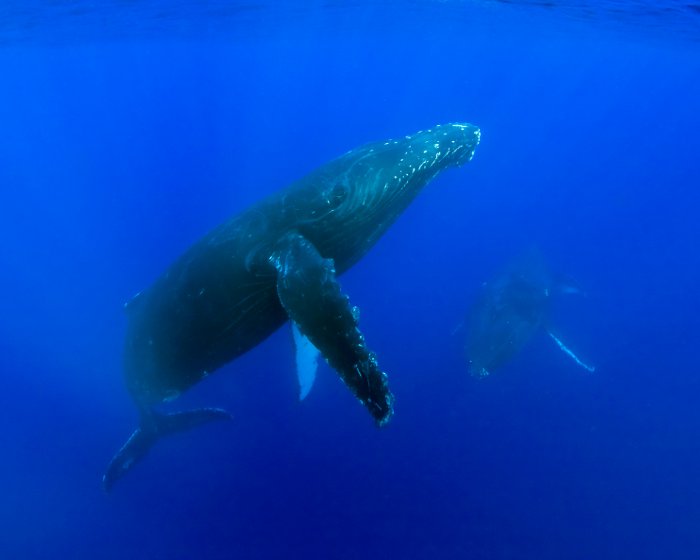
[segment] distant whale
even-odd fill
[[[135,296],[126,306],[129,322],[124,354],[125,382],[141,414],[140,426],[110,462],[102,482],[107,489],[144,456],[159,437],[211,421],[230,417],[226,411],[210,408],[167,414],[156,412],[152,406],[172,399],[225,364],[259,344],[288,320],[322,355],[381,426],[393,415],[393,399],[385,375],[358,328],[358,310],[350,305],[336,279],[368,251],[430,180],[443,170],[470,161],[481,137],[478,127],[455,122],[398,139],[369,144],[349,152],[215,228],[186,251],[151,287]]]
[[[576,294],[581,292],[569,279],[553,277],[538,250],[530,249],[509,265],[503,273],[484,285],[480,296],[471,310],[469,318],[469,329],[466,348],[471,374],[477,377],[484,377],[501,367],[521,351],[539,329],[543,328],[559,347],[581,367],[592,372],[595,368],[582,362],[552,331],[548,316],[552,296],[556,294]]]

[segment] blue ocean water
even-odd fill
[[[698,377],[700,194],[700,11],[697,3],[685,2],[195,2],[7,2],[0,9],[0,255],[1,443],[0,558],[247,558],[692,559],[700,555],[700,381]],[[472,162],[435,179],[365,258],[339,280],[361,312],[361,328],[389,377],[397,414],[380,430],[325,363],[307,400],[298,403],[292,337],[286,328],[180,397],[170,409],[220,405],[235,418],[165,439],[107,495],[99,483],[106,465],[139,421],[122,379],[121,356],[126,323],[122,305],[211,227],[351,148],[457,120],[480,125],[483,137]],[[532,245],[538,247],[553,269],[574,279],[586,295],[560,299],[552,313],[559,332],[597,371],[585,373],[541,333],[511,362],[483,381],[468,376],[464,323],[483,283]]]

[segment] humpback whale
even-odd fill
[[[468,123],[451,123],[393,140],[376,142],[354,149],[216,227],[185,251],[149,288],[139,293],[126,306],[128,321],[123,360],[126,386],[140,413],[140,425],[112,459],[102,480],[107,490],[149,451],[158,438],[208,422],[231,417],[226,411],[213,407],[166,414],[156,409],[266,339],[287,321],[321,354],[380,426],[392,417],[394,400],[385,375],[358,327],[359,313],[342,291],[336,277],[350,268],[371,248],[427,183],[443,170],[470,162],[480,139],[480,129]],[[309,387],[302,386],[302,397]]]
[[[531,249],[510,264],[503,273],[484,285],[481,293],[470,313],[466,350],[471,374],[477,377],[485,377],[512,359],[531,339],[538,330],[543,328],[558,347],[581,367],[592,373],[596,368],[583,362],[551,330],[548,318],[552,295],[558,294],[575,294],[580,292],[577,286],[567,279],[554,277],[548,269],[541,254],[535,249]]]

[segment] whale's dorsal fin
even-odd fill
[[[127,301],[124,303],[123,307],[126,313],[129,314],[133,313],[134,309],[138,307],[142,299],[142,294],[143,293],[139,292],[134,295]]]
[[[319,350],[312,344],[308,338],[304,336],[296,323],[292,321],[292,329],[296,352],[296,360],[297,376],[299,384],[299,401],[304,400],[309,393],[315,380],[318,364]]]

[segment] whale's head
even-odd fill
[[[450,123],[419,132],[406,137],[401,143],[405,148],[405,155],[401,163],[407,164],[409,172],[413,166],[417,170],[429,169],[437,172],[445,168],[453,166],[459,166],[471,160],[480,140],[480,128],[467,123]]]
[[[316,184],[325,183],[325,188],[318,193],[328,209],[324,213],[315,212],[308,221],[321,231],[314,239],[318,246],[330,246],[325,252],[334,256],[338,270],[343,271],[367,251],[406,208],[420,191],[444,169],[463,165],[471,160],[480,139],[480,128],[466,123],[452,123],[437,126],[400,138],[368,144],[353,150],[317,171],[305,180],[305,184],[312,186],[316,193]]]
[[[466,123],[452,123],[436,126],[427,130],[420,131],[402,138],[376,144],[369,147],[374,157],[369,158],[376,174],[372,189],[382,191],[382,199],[387,195],[393,199],[404,199],[408,202],[432,179],[443,170],[451,167],[460,166],[470,161],[480,140],[480,128]]]
[[[425,185],[443,170],[451,167],[460,166],[471,160],[480,139],[480,128],[466,123],[452,123],[437,126],[401,138],[373,144],[365,147],[362,151],[363,156],[358,163],[364,164],[367,173],[360,183],[364,182],[363,203],[365,207],[379,207],[383,209],[390,205],[397,212],[401,211]]]

